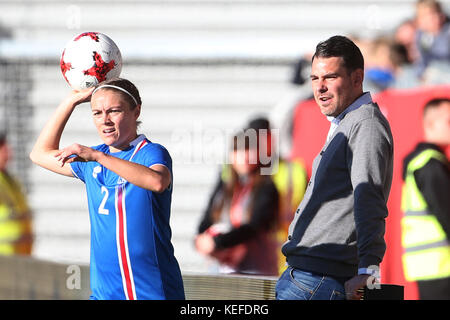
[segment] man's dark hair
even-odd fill
[[[315,57],[322,58],[339,57],[343,57],[344,66],[348,71],[350,73],[358,69],[364,70],[364,59],[362,54],[359,48],[355,44],[355,43],[348,38],[344,36],[334,36],[321,42],[316,46],[316,50],[312,58],[312,62]]]
[[[425,116],[426,112],[431,109],[439,107],[442,103],[450,103],[450,99],[448,98],[433,98],[426,103],[423,109],[423,116]]]

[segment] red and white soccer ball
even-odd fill
[[[113,40],[104,34],[96,32],[86,32],[78,35],[68,42],[62,53],[60,63],[62,73],[65,79],[72,88],[77,91],[94,86],[99,83],[105,80],[120,76],[122,65],[122,61],[121,52]]]

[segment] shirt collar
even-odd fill
[[[331,116],[327,116],[327,119],[331,122],[335,124],[339,124],[339,122],[343,119],[346,114],[357,109],[363,105],[366,104],[372,103],[372,98],[370,92],[365,92],[349,106],[336,117]]]
[[[146,137],[144,134],[141,134],[137,136],[137,138],[130,142],[130,146],[135,147],[143,140],[147,138]]]

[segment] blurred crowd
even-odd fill
[[[438,1],[432,0],[421,0],[416,3],[415,17],[401,22],[392,34],[380,36],[370,42],[363,39],[356,39],[366,59],[366,84],[369,90],[376,92],[389,88],[409,88],[424,85],[432,85],[449,83],[450,77],[450,23],[449,18]]]
[[[375,93],[390,88],[403,89],[426,85],[446,84],[450,82],[450,19],[439,1],[433,0],[418,0],[415,5],[415,16],[400,22],[396,28],[390,32],[378,35],[373,38],[367,38],[354,34],[347,35],[358,45],[364,56],[365,62],[365,81],[364,86],[366,90]],[[307,82],[309,76],[310,60],[311,56],[308,54],[300,59],[296,68],[296,73],[292,81],[295,84],[301,85]]]

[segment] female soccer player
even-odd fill
[[[172,162],[169,153],[163,146],[151,142],[143,135],[136,134],[141,107],[141,100],[137,88],[128,80],[115,78],[104,82],[93,88],[73,92],[61,103],[41,132],[30,155],[33,162],[49,170],[67,176],[78,178],[85,183],[87,192],[91,227],[90,281],[92,294],[91,299],[184,299],[184,292],[181,274],[171,242],[171,230],[169,224],[172,188]],[[60,139],[66,124],[74,109],[80,104],[87,101],[91,102],[92,115],[96,129],[104,144],[92,147],[75,144],[62,149],[59,148]]]

